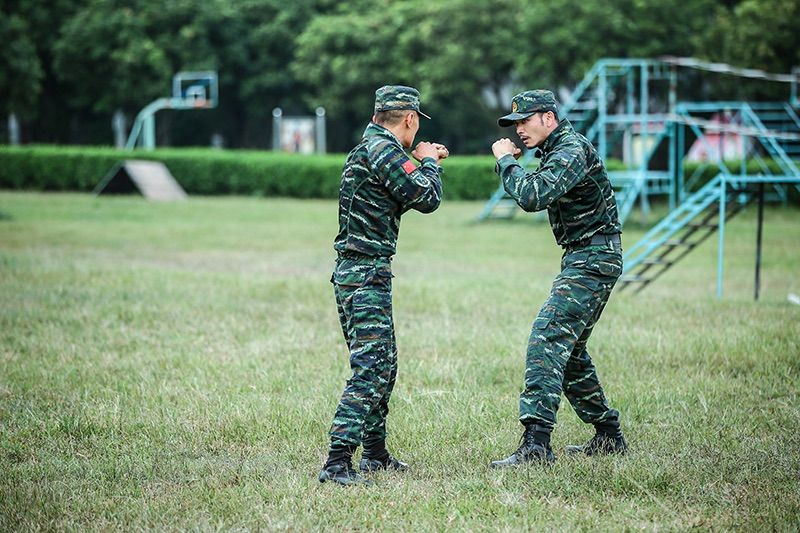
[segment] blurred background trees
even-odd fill
[[[435,118],[424,125],[420,136],[444,140],[456,153],[486,153],[489,140],[497,134],[493,119],[507,108],[511,96],[521,88],[542,87],[569,92],[598,58],[609,57],[693,56],[776,72],[787,72],[800,63],[800,4],[794,0],[618,0],[609,3],[598,0],[441,0],[437,2],[374,0],[171,0],[0,0],[0,105],[5,116],[13,112],[21,123],[23,142],[111,144],[111,115],[119,109],[131,120],[137,111],[155,98],[169,95],[171,75],[180,70],[217,70],[220,77],[220,106],[213,111],[159,114],[159,144],[208,145],[211,134],[220,133],[229,147],[270,147],[272,109],[279,106],[288,114],[312,114],[318,104],[327,109],[329,151],[347,151],[371,116],[374,89],[385,83],[410,84],[422,89],[424,109]],[[702,86],[709,98],[717,92],[720,98],[785,97],[761,86],[722,80]]]

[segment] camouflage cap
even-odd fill
[[[396,85],[387,85],[376,90],[374,111],[407,110],[412,110],[416,111],[421,115],[429,119],[431,118],[420,111],[420,94],[418,90],[412,87]]]
[[[558,109],[554,95],[550,90],[531,90],[520,93],[512,98],[511,113],[498,119],[498,125],[502,127],[511,126],[517,121],[522,120],[537,112],[553,111],[558,116]]]

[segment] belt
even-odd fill
[[[387,256],[377,256],[367,255],[362,253],[350,251],[342,251],[337,253],[339,259],[364,260],[382,260],[391,261],[391,257]]]
[[[621,246],[621,240],[619,232],[614,234],[596,234],[591,237],[589,237],[570,243],[564,245],[563,248],[579,248],[594,245],[598,245],[611,244]]]

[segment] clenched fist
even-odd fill
[[[520,157],[521,153],[521,149],[516,146],[514,142],[507,138],[502,138],[492,144],[492,151],[496,159],[499,159],[506,155],[512,155],[515,159]]]
[[[439,156],[439,160],[446,159],[449,155],[449,151],[445,145],[437,143],[431,143],[434,148],[436,148],[437,152]]]
[[[418,143],[416,147],[412,152],[413,157],[420,161],[426,157],[433,158],[437,163],[441,160],[449,156],[449,152],[443,144],[424,142],[425,141]]]

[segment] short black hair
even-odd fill
[[[414,110],[388,110],[386,111],[381,111],[375,112],[375,123],[381,125],[394,126],[403,120],[408,113]]]
[[[554,117],[557,122],[560,120],[558,112],[556,109],[549,109],[545,111],[545,112],[549,111],[553,113]]]

